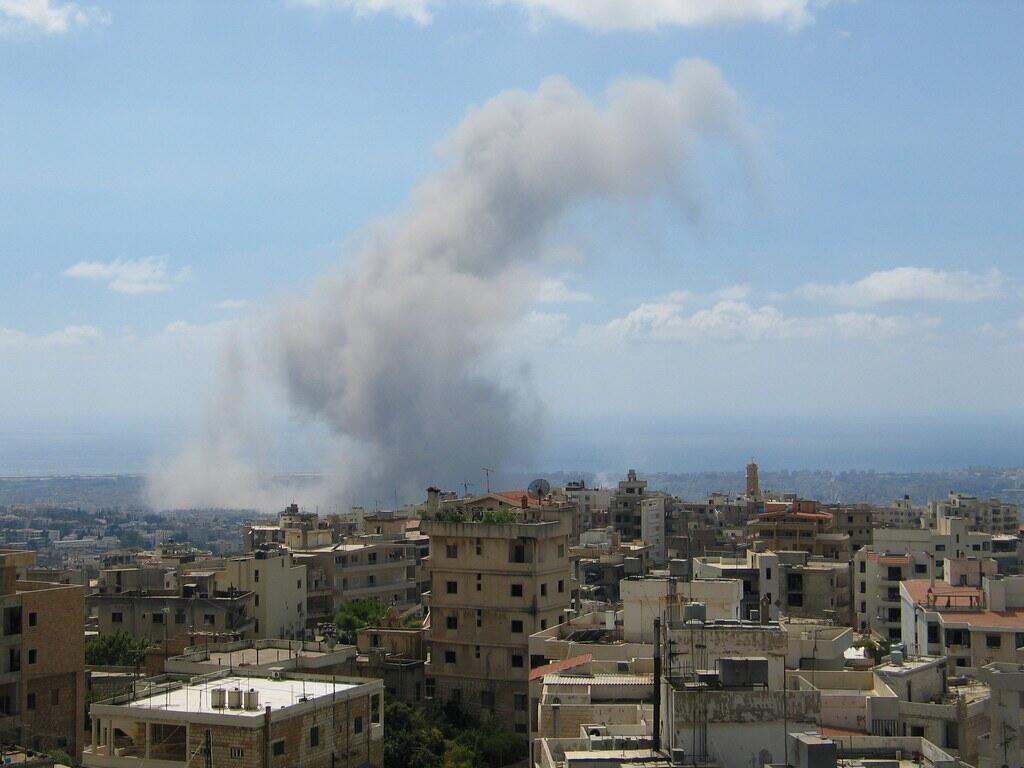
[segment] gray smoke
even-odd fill
[[[369,487],[418,497],[428,483],[454,483],[483,466],[499,467],[527,460],[538,435],[539,410],[524,367],[496,364],[495,343],[527,309],[531,288],[528,269],[554,227],[569,210],[590,201],[627,201],[658,194],[680,201],[689,212],[695,199],[690,162],[696,143],[709,137],[743,148],[748,140],[734,93],[715,68],[699,60],[680,63],[668,82],[637,78],[613,83],[602,107],[559,77],[545,80],[535,92],[508,91],[471,110],[438,150],[447,168],[425,179],[413,192],[405,211],[370,226],[349,266],[316,282],[309,294],[283,304],[270,322],[267,343],[291,405],[361,449],[361,497]],[[350,483],[350,467],[341,472]]]

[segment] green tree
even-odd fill
[[[125,631],[119,631],[112,634],[95,637],[88,639],[85,644],[85,660],[88,665],[130,666],[142,661],[148,642],[143,639],[136,639]]]
[[[376,600],[356,600],[342,606],[335,616],[335,623],[339,629],[341,641],[352,645],[355,641],[356,631],[364,627],[379,625],[385,616],[387,609],[384,604]]]

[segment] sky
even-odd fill
[[[165,471],[164,494],[213,468],[189,503],[230,477],[244,485],[254,472],[338,471],[348,488],[368,466],[384,474],[455,477],[487,462],[505,468],[679,471],[734,467],[757,455],[769,467],[913,469],[1020,463],[1024,334],[1024,70],[1019,43],[1024,7],[1014,2],[872,2],[868,0],[272,0],[248,3],[0,0],[0,474]]]

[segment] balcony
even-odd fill
[[[113,754],[109,754],[107,745],[93,747],[86,746],[82,754],[82,762],[83,768],[187,768],[189,762],[145,757],[144,749],[134,746],[113,749]]]

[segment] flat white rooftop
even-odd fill
[[[357,687],[352,684],[290,679],[274,680],[262,678],[248,678],[244,676],[229,676],[196,685],[186,685],[137,700],[124,706],[129,709],[136,710],[213,714],[255,718],[263,716],[265,707],[269,705],[274,711],[297,704],[304,697],[308,700],[332,697],[335,692],[339,693]],[[259,692],[259,709],[253,710],[223,708],[218,710],[211,706],[212,691],[216,688],[223,688],[228,692],[237,687],[244,692],[253,689]]]

